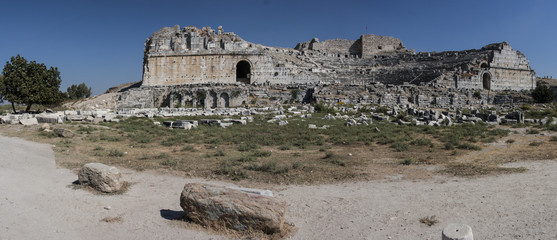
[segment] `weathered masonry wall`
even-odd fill
[[[248,85],[267,86],[289,84],[333,84],[341,87],[345,85],[367,85],[377,83],[400,85],[408,84],[419,85],[439,85],[451,88],[464,89],[507,90],[531,89],[535,87],[535,72],[530,68],[527,58],[521,53],[514,50],[506,42],[487,45],[483,48],[460,51],[434,52],[423,52],[417,53],[407,50],[399,38],[369,34],[360,36],[357,40],[334,39],[320,42],[317,38],[298,44],[295,49],[267,47],[245,41],[233,33],[225,33],[221,27],[216,31],[208,27],[200,29],[191,26],[183,28],[175,27],[161,29],[148,38],[145,44],[143,81],[142,86],[171,86],[209,84]]]
[[[224,85],[219,86],[199,85],[175,85],[177,86],[140,87],[142,88],[133,89],[123,92],[118,101],[118,108],[156,108],[163,107],[178,108],[182,107],[189,108],[220,108],[237,107],[245,105],[248,101],[248,89],[240,87]]]
[[[406,50],[402,43],[400,39],[388,36],[380,36],[371,34],[361,35],[360,41],[361,39],[361,57],[368,57],[373,56],[379,54],[391,53],[397,51]]]
[[[493,60],[489,63],[489,70],[492,74],[492,90],[500,90],[511,89],[516,90],[531,89],[535,88],[536,82],[535,72],[530,68],[528,60],[521,52],[513,50],[508,43],[502,43],[501,50],[494,50]]]
[[[237,82],[237,65],[244,60],[247,64],[250,83],[254,83],[260,81],[266,77],[261,75],[267,72],[264,67],[268,59],[259,55],[244,55],[208,54],[206,55],[180,55],[168,56],[164,55],[158,56],[150,56],[145,65],[143,80],[143,85],[148,86],[190,84],[200,84],[214,82],[227,83],[231,84]]]

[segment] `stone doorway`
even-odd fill
[[[486,72],[482,75],[483,83],[483,88],[487,90],[490,90],[491,86],[491,75],[487,72]]]
[[[230,107],[229,99],[229,95],[226,93],[222,93],[220,96],[220,104],[219,104],[221,107],[228,108]]]
[[[250,63],[244,60],[241,61],[236,64],[236,80],[237,82],[241,82],[247,84],[251,84],[251,79],[250,81],[251,75],[251,67]]]
[[[210,94],[210,100],[212,100],[211,103],[211,108],[217,108],[218,98],[217,99],[217,94],[215,92],[211,91]]]

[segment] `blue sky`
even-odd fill
[[[538,76],[557,76],[557,1],[547,0],[516,1],[510,0],[430,0],[334,1],[292,0],[180,1],[132,1],[75,0],[69,1],[30,1],[0,0],[0,66],[18,53],[27,59],[58,67],[62,75],[62,91],[72,84],[85,83],[92,88],[94,94],[103,93],[107,88],[123,83],[141,80],[144,42],[152,33],[163,27],[176,25],[201,27],[208,26],[216,28],[221,24],[226,32],[234,32],[247,41],[276,47],[294,47],[296,43],[316,37],[322,40],[340,38],[355,40],[365,33],[393,36],[401,39],[407,48],[422,51],[460,50],[478,48],[490,43],[508,41],[514,49],[524,52]]]

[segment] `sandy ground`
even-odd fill
[[[287,220],[299,229],[292,239],[441,239],[441,229],[450,222],[465,223],[472,227],[476,239],[557,239],[557,160],[544,161],[515,163],[511,166],[524,166],[530,170],[524,173],[467,179],[440,176],[430,180],[410,181],[394,178],[390,180],[313,186],[279,186],[274,189],[275,196],[288,202]],[[189,179],[160,174],[155,172],[138,172],[123,170],[125,180],[133,184],[128,192],[122,195],[97,195],[82,189],[73,189],[70,184],[77,179],[76,174],[69,170],[56,167],[51,146],[8,137],[0,136],[0,239],[224,239],[225,237],[185,228],[172,219],[180,215],[179,196],[184,184],[190,182],[209,182],[202,179]],[[419,222],[419,218],[435,215],[439,222],[431,228]],[[105,222],[100,219],[119,217],[121,221]],[[232,185],[224,182],[211,182],[215,184]]]

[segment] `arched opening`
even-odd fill
[[[222,93],[220,96],[220,106],[223,107],[228,108],[230,107],[229,100],[229,95],[226,93]]]
[[[483,62],[485,63],[481,63],[480,68],[483,69],[487,69],[489,67],[487,63]]]
[[[217,106],[218,101],[217,94],[215,92],[211,91],[210,94],[210,100],[212,101],[211,104],[211,108],[216,108]]]
[[[488,72],[484,73],[482,77],[483,81],[483,88],[487,90],[490,90],[491,84],[491,76]]]
[[[246,84],[250,84],[251,83],[250,79],[251,75],[251,68],[250,63],[244,60],[241,61],[236,64],[236,80],[237,82],[241,82]]]

